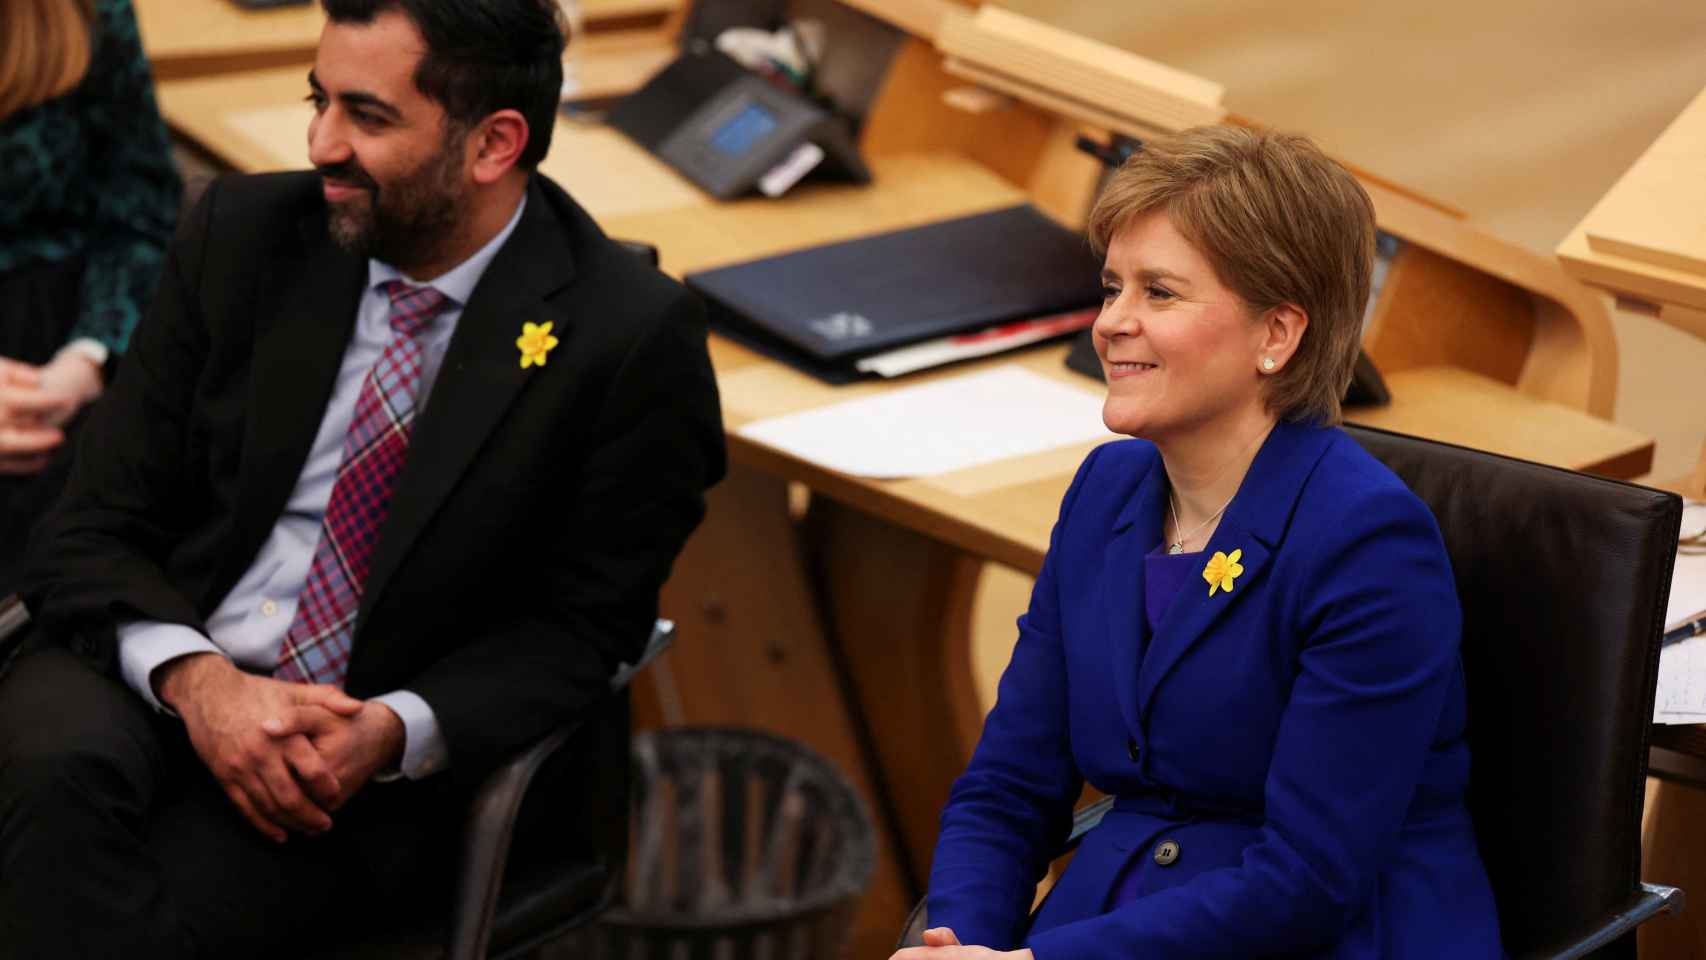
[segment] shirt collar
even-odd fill
[[[460,306],[467,304],[476,286],[498,251],[514,231],[525,209],[527,198],[525,192],[509,222],[487,243],[460,264],[431,281],[430,285]],[[392,265],[370,258],[368,262],[369,272],[369,289],[387,281],[399,279],[416,286],[421,282],[408,277]]]

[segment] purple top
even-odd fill
[[[1164,542],[1145,556],[1144,603],[1149,631],[1153,634],[1180,591],[1189,585],[1193,578],[1200,579],[1203,552],[1196,552],[1168,555]],[[1141,871],[1129,867],[1115,888],[1109,902],[1109,908],[1138,899],[1143,895],[1140,885]]]
[[[1145,556],[1145,610],[1150,633],[1154,632],[1180,590],[1195,577],[1200,578],[1202,551],[1170,555],[1166,553],[1166,544],[1161,544]]]

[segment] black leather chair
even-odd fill
[[[1515,958],[1634,957],[1634,927],[1657,913],[1682,909],[1681,890],[1640,883],[1640,827],[1659,648],[1681,515],[1680,498],[1659,491],[1389,432],[1352,427],[1347,431],[1408,484],[1431,508],[1440,524],[1456,576],[1465,618],[1462,651],[1467,679],[1473,764],[1469,804],[1498,905],[1505,949]],[[1075,819],[1069,851],[1113,804],[1109,799],[1083,808]],[[922,902],[911,915],[900,944],[915,945],[928,924]]]
[[[318,955],[320,960],[368,958],[435,960],[497,960],[524,956],[563,933],[594,918],[613,901],[623,875],[628,837],[625,822],[628,798],[629,717],[626,687],[634,675],[674,642],[674,623],[659,619],[639,663],[624,666],[612,680],[613,696],[608,704],[586,720],[559,727],[488,776],[475,795],[461,842],[460,868],[450,916],[424,917],[419,925],[403,930],[388,930]],[[528,788],[552,759],[568,751],[599,757],[597,782],[585,784],[601,825],[591,830],[594,850],[567,859],[543,855],[512,864],[510,854]],[[0,599],[0,677],[16,651],[29,617],[23,605],[11,596]],[[555,811],[543,811],[537,822],[549,825]]]

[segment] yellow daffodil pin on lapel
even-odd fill
[[[1243,574],[1244,569],[1240,563],[1242,553],[1242,549],[1235,549],[1230,555],[1216,551],[1205,566],[1203,576],[1209,585],[1209,597],[1214,596],[1217,591],[1222,590],[1229,592],[1233,590],[1236,578]]]
[[[550,322],[539,324],[526,322],[522,334],[515,342],[520,351],[520,368],[525,369],[535,365],[545,366],[548,353],[558,345],[558,338],[551,335],[554,323]]]

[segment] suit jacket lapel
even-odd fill
[[[1332,438],[1331,430],[1282,422],[1271,432],[1250,467],[1232,503],[1201,556],[1205,566],[1217,551],[1228,555],[1241,550],[1239,563],[1243,568],[1231,591],[1218,590],[1210,597],[1208,582],[1199,576],[1188,581],[1156,629],[1137,676],[1135,706],[1140,718],[1147,713],[1158,686],[1183,656],[1231,608],[1254,590],[1284,534],[1305,482]]]
[[[1141,729],[1136,695],[1140,658],[1151,639],[1144,609],[1145,583],[1145,554],[1159,541],[1162,513],[1168,488],[1165,471],[1158,461],[1142,481],[1115,523],[1114,535],[1105,549],[1103,587],[1104,614],[1110,633],[1117,698],[1129,729],[1134,732]]]
[[[529,189],[527,206],[517,227],[489,265],[460,316],[432,392],[413,428],[408,462],[392,496],[389,515],[375,551],[357,625],[358,632],[420,534],[525,385],[549,368],[521,368],[517,340],[524,322],[553,322],[559,335],[571,319],[551,307],[544,299],[566,285],[575,273],[570,250],[554,207],[535,182]]]
[[[329,240],[323,215],[312,215],[301,220],[302,257],[281,259],[263,279],[256,292],[259,318],[255,326],[250,395],[231,550],[208,603],[217,603],[242,574],[276,524],[296,486],[321,423],[352,333],[367,275],[366,260],[343,252]],[[266,304],[278,304],[275,310],[265,311]]]

